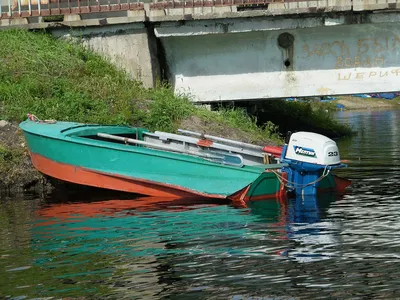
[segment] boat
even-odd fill
[[[250,200],[275,198],[287,193],[293,193],[307,195],[327,191],[343,191],[351,182],[332,173],[334,169],[345,167],[341,162],[338,149],[334,141],[317,133],[300,132],[292,133],[283,147],[268,146],[264,147],[223,138],[179,129],[177,134],[157,131],[151,132],[145,128],[126,126],[93,124],[48,120],[43,121],[28,113],[28,119],[20,123],[32,163],[37,170],[46,175],[60,180],[77,184],[138,194],[147,196],[175,198],[202,197],[245,202]]]

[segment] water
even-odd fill
[[[342,159],[349,160],[349,167],[339,174],[353,180],[353,184],[343,196],[328,195],[304,201],[293,199],[288,201],[270,200],[250,203],[249,208],[237,208],[221,203],[198,203],[190,205],[181,202],[159,203],[160,199],[152,199],[151,203],[140,201],[95,199],[91,196],[70,197],[68,201],[54,198],[40,199],[34,195],[0,201],[0,298],[20,299],[78,297],[90,299],[248,299],[253,296],[258,299],[391,299],[400,297],[400,196],[399,179],[400,111],[342,112],[336,116],[342,121],[349,123],[360,133],[356,136],[339,142]]]

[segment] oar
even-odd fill
[[[199,138],[203,138],[228,144],[243,148],[248,148],[259,151],[266,152],[278,157],[282,154],[283,147],[279,146],[262,146],[254,145],[229,139],[224,138],[200,133],[186,130],[178,129],[178,133],[179,132],[185,135],[189,135],[194,136]]]
[[[194,151],[182,149],[179,149],[163,145],[156,144],[140,140],[123,137],[104,133],[97,133],[97,136],[108,139],[120,141],[127,143],[141,145],[154,148],[171,152],[175,152],[187,154],[189,155],[201,157],[207,160],[214,162],[241,167],[243,166],[243,160],[241,155],[235,154],[230,154],[213,151]]]

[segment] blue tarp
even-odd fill
[[[383,93],[365,94],[359,94],[353,95],[354,97],[367,98],[377,98],[390,100],[395,98],[399,96],[400,96],[400,92],[396,92],[394,93]]]

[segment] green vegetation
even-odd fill
[[[363,98],[348,96],[339,96],[335,102],[339,103],[345,106],[345,110],[366,109],[373,109],[390,108],[388,109],[395,108],[399,108],[400,101],[400,97],[393,99],[389,100],[385,99],[373,98]]]
[[[331,117],[331,112],[336,110],[335,103],[322,103],[309,100],[300,102],[290,101],[267,101],[263,103],[261,111],[257,116],[260,122],[267,120],[279,125],[279,131],[283,133],[290,131],[300,131],[302,130],[313,131],[332,137],[337,137],[351,135],[353,130],[348,126],[337,122]]]
[[[212,120],[216,120],[222,124],[238,127],[247,133],[252,141],[273,139],[277,141],[277,136],[272,127],[258,128],[254,119],[248,116],[241,111],[229,110],[218,112],[213,112],[194,106],[186,96],[176,97],[168,86],[160,85],[154,89],[146,89],[139,82],[130,80],[127,75],[99,56],[85,49],[80,45],[65,41],[57,40],[44,33],[35,33],[22,30],[0,31],[0,58],[2,65],[0,72],[0,119],[19,121],[25,119],[27,113],[33,113],[41,119],[51,119],[108,124],[135,124],[154,130],[174,131],[180,126],[181,122],[191,116],[196,116],[205,122]]]
[[[193,105],[187,95],[175,96],[169,85],[159,84],[155,89],[147,89],[140,82],[130,79],[128,75],[106,60],[75,42],[56,39],[44,32],[32,32],[16,29],[0,31],[0,118],[16,123],[26,119],[26,114],[31,113],[42,119],[52,119],[90,123],[132,125],[145,127],[151,130],[176,131],[179,127],[259,144],[270,144],[283,143],[278,131],[285,132],[286,128],[281,125],[290,119],[298,121],[290,123],[291,130],[313,130],[322,134],[325,127],[339,134],[347,134],[349,130],[333,121],[322,109],[315,110],[309,104],[285,103],[278,101],[267,101],[269,114],[252,117],[247,114],[245,109],[235,108],[222,108],[217,111],[210,111],[205,108]],[[0,142],[4,142],[0,149],[0,175],[13,174],[13,169],[23,169],[24,153],[21,149],[22,137],[14,137],[11,132],[8,137],[0,136]]]

